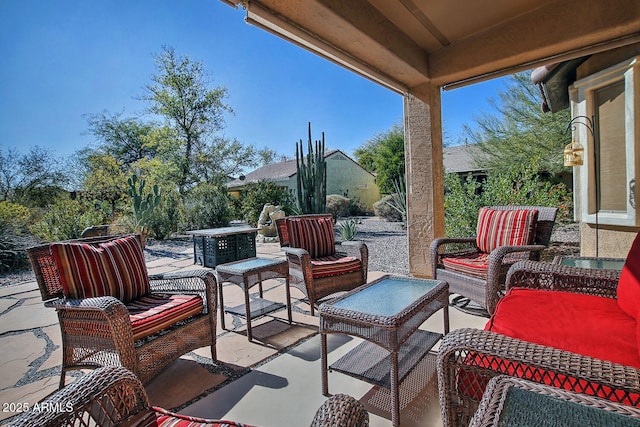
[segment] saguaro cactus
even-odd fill
[[[132,200],[133,210],[133,219],[135,229],[145,235],[147,231],[146,227],[154,208],[157,207],[160,201],[160,188],[156,185],[154,185],[151,193],[144,195],[144,190],[146,183],[146,179],[139,179],[137,175],[133,173],[133,177],[128,178],[129,189],[128,192]]]
[[[303,214],[318,213],[326,213],[326,162],[324,156],[325,147],[324,132],[322,134],[322,140],[315,140],[315,152],[313,148],[311,130],[311,122],[308,125],[308,152],[305,159],[302,139],[296,146],[297,191],[298,204]]]

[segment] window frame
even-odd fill
[[[630,182],[636,179],[636,173],[640,168],[638,156],[640,152],[640,142],[638,137],[640,133],[640,56],[636,56],[615,65],[576,81],[569,89],[572,118],[583,116],[597,118],[595,108],[595,90],[623,81],[624,82],[625,106],[624,128],[627,184],[625,189],[626,211],[596,211],[596,204],[594,164],[595,160],[593,139],[588,127],[580,124],[573,126],[573,139],[581,143],[584,148],[584,165],[574,169],[574,194],[580,198],[575,205],[574,217],[578,221],[593,224],[640,227],[638,211],[632,202],[636,197],[631,195]],[[601,193],[608,183],[602,181],[598,189]],[[597,123],[594,131],[599,132]]]

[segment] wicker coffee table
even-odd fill
[[[631,426],[640,427],[640,408],[623,405],[600,398],[577,393],[512,377],[502,375],[493,378],[488,384],[479,407],[469,427],[512,426],[522,427],[555,426],[570,427]]]
[[[289,323],[292,323],[291,302],[290,298],[288,261],[280,259],[267,259],[258,257],[217,265],[216,272],[218,277],[219,297],[221,316],[221,327],[225,329],[224,311],[245,317],[247,322],[247,332],[248,340],[252,341],[252,334],[251,323],[252,319],[265,315],[283,307],[283,304],[263,299],[262,281],[271,278],[285,278],[286,299]],[[244,289],[245,304],[230,308],[225,310],[223,296],[223,282],[228,282],[236,284]],[[249,289],[257,284],[259,285],[259,298],[249,301]]]
[[[392,424],[397,427],[400,419],[399,408],[400,403],[399,388],[401,382],[442,336],[442,334],[421,330],[417,328],[436,311],[443,309],[445,335],[449,330],[448,303],[448,285],[445,281],[416,279],[403,277],[383,276],[382,278],[353,290],[330,302],[322,304],[319,309],[322,359],[322,390],[324,395],[328,397],[327,333],[341,333],[359,337],[366,340],[332,365],[330,369],[391,390]]]

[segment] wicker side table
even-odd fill
[[[289,323],[292,323],[291,302],[290,297],[288,260],[259,258],[258,257],[217,265],[216,270],[218,277],[220,311],[221,315],[221,327],[225,330],[223,290],[222,285],[224,281],[236,284],[244,289],[245,304],[225,310],[225,311],[246,317],[248,341],[252,341],[252,334],[251,323],[252,319],[262,316],[283,307],[283,304],[263,299],[262,281],[271,278],[285,278],[286,302]],[[249,289],[257,284],[259,285],[259,298],[249,301]]]
[[[577,393],[508,376],[502,375],[493,378],[488,384],[478,409],[469,427],[512,426],[524,427],[555,426],[570,427],[631,426],[640,427],[640,408],[620,404],[600,398]]]
[[[384,276],[375,281],[357,288],[330,302],[322,304],[319,309],[321,339],[322,373],[323,395],[328,396],[327,333],[341,333],[359,337],[365,340],[343,357],[331,365],[330,369],[391,390],[391,408],[392,425],[397,426],[400,421],[400,402],[399,387],[401,382],[430,350],[443,335],[418,329],[420,325],[438,310],[443,309],[445,335],[449,330],[448,303],[448,285],[445,281],[417,279],[402,277]]]

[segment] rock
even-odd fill
[[[280,205],[276,206],[269,204],[265,204],[259,218],[257,225],[258,230],[258,234],[263,236],[272,238],[275,237],[277,238],[277,231],[275,221],[277,219],[286,216]]]

